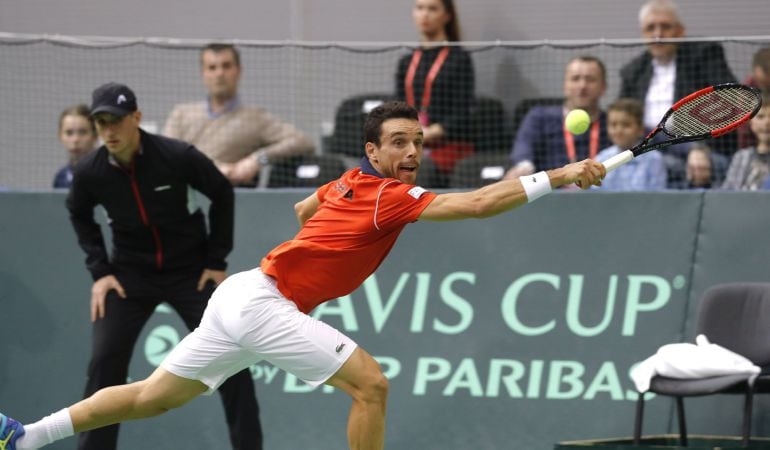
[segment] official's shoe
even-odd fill
[[[23,425],[17,421],[0,413],[0,450],[16,450],[16,441],[25,434],[25,431]]]

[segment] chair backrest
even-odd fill
[[[365,117],[373,108],[386,101],[395,99],[392,94],[384,93],[364,93],[347,98],[341,102],[336,111],[334,127],[329,146],[330,153],[359,157],[363,154],[364,139],[363,134],[363,125]]]
[[[507,126],[507,121],[505,115],[505,110],[503,104],[499,99],[490,97],[480,96],[475,99],[471,111],[470,118],[476,153],[487,153],[509,151],[512,145],[512,134]]]
[[[479,187],[499,181],[510,167],[509,153],[478,153],[459,161],[453,170],[449,180],[449,188],[466,188]]]
[[[337,178],[346,171],[346,166],[343,160],[337,155],[301,155],[280,160],[273,163],[270,172],[267,187],[317,187]]]
[[[759,366],[770,365],[770,283],[745,283],[720,284],[712,287],[705,292],[699,304],[696,333],[705,335],[710,341],[744,356]]]

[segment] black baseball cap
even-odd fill
[[[137,110],[137,102],[134,92],[127,86],[122,84],[110,82],[99,87],[94,90],[92,96],[91,115],[93,115],[104,112],[119,116],[124,116]]]

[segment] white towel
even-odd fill
[[[680,379],[693,379],[732,374],[756,375],[762,370],[745,357],[718,345],[710,343],[704,335],[698,335],[696,339],[696,344],[684,343],[668,344],[660,347],[655,354],[643,361],[632,370],[630,375],[638,391],[642,393],[648,391],[652,377],[658,375]]]

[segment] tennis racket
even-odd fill
[[[658,125],[637,145],[614,156],[603,162],[608,173],[623,164],[646,152],[676,144],[718,137],[736,129],[756,115],[761,106],[761,97],[758,89],[735,83],[727,83],[701,89],[679,100],[667,111]],[[668,139],[652,143],[654,137],[662,132]]]

